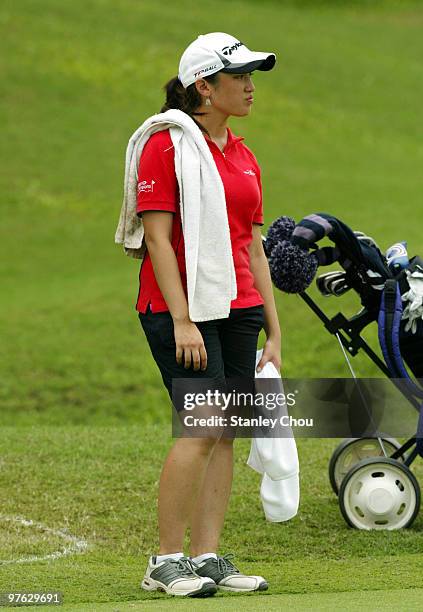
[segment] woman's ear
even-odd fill
[[[195,81],[195,86],[199,94],[206,97],[210,96],[211,92],[211,90],[208,82],[204,79],[197,79],[199,80]]]

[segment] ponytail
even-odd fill
[[[188,114],[202,131],[208,134],[208,131],[195,119],[193,115],[203,115],[204,113],[196,112],[196,109],[200,107],[202,103],[202,96],[197,90],[194,83],[190,85],[185,89],[177,76],[168,81],[163,88],[166,94],[166,99],[164,104],[160,111],[162,113],[170,109],[178,109]],[[218,80],[218,73],[212,75],[204,78],[209,82],[213,84]]]

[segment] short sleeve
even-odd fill
[[[154,210],[161,210],[175,213],[179,204],[179,191],[174,164],[174,147],[168,130],[163,130],[152,135],[145,144],[140,159],[138,171],[137,196],[137,213],[139,217],[143,211]]]
[[[253,218],[253,222],[260,225],[264,225],[263,204],[262,190],[261,177],[260,169],[257,163],[256,166],[256,175],[260,194],[259,199],[259,203],[254,213]]]

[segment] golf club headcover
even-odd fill
[[[296,226],[293,231],[291,241],[295,244],[307,249],[314,243],[327,236],[333,232],[334,228],[332,224],[325,218],[318,213],[313,213],[303,218]]]
[[[339,260],[340,254],[340,250],[336,247],[328,246],[324,246],[314,251],[314,252],[318,259],[319,266],[327,266],[331,265]],[[312,248],[314,248],[314,244]]]
[[[275,220],[269,228],[264,244],[266,254],[269,260],[269,264],[272,280],[276,287],[287,293],[301,293],[310,285],[315,275],[318,266],[329,265],[337,261],[340,253],[338,248],[327,246],[318,249],[315,242],[329,233],[333,229],[330,223],[319,215],[313,214],[301,220],[297,225],[292,217],[282,216]]]
[[[283,240],[274,247],[269,258],[269,265],[272,281],[278,289],[287,293],[302,293],[312,282],[318,267],[318,259],[315,253],[309,253],[305,250],[287,240]]]
[[[265,246],[266,253],[269,258],[275,246],[280,242],[284,240],[289,240],[296,225],[295,220],[287,216],[282,216],[278,218],[270,225],[266,235]]]

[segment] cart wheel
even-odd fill
[[[344,477],[351,468],[362,459],[376,457],[385,457],[378,438],[366,437],[368,438],[348,438],[342,441],[332,454],[329,465],[329,477],[332,488],[335,494],[338,495],[341,483]],[[381,438],[386,454],[389,456],[402,446],[395,438]],[[403,461],[404,457],[400,457],[398,461]]]
[[[390,458],[372,458],[362,460],[349,471],[342,481],[339,494],[339,502],[342,515],[348,524],[352,527],[365,530],[375,529],[394,530],[410,526],[418,514],[420,505],[420,487],[414,475],[406,465]]]

